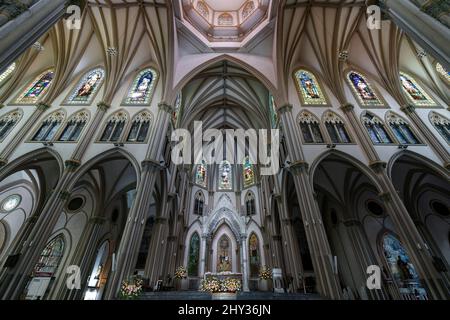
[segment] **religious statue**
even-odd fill
[[[222,237],[219,242],[218,262],[217,269],[218,272],[231,272],[232,270],[231,260],[230,255],[230,246],[229,241],[226,237]]]

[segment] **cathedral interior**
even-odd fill
[[[447,1],[403,0],[101,0],[22,0],[0,2],[0,300],[118,300],[126,283],[140,278],[143,299],[156,299],[166,293],[196,295],[208,276],[238,279],[241,294],[338,300],[450,300],[450,6]],[[226,155],[212,163],[196,155],[184,163],[175,163],[177,142],[214,128]],[[267,175],[267,165],[235,152],[237,142],[225,139],[227,131],[269,132],[268,147],[279,170]],[[370,270],[375,270],[380,286],[369,287]],[[213,141],[205,139],[199,143],[203,148]],[[250,137],[244,149],[248,151],[253,143]]]

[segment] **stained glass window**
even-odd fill
[[[381,101],[372,87],[368,82],[364,76],[359,73],[353,71],[348,74],[348,80],[353,91],[357,99],[362,106],[384,106],[383,102]]]
[[[389,112],[386,117],[387,121],[393,132],[398,141],[402,144],[420,144],[419,140],[413,132],[408,123],[404,119],[392,112]]]
[[[199,271],[200,251],[200,238],[197,232],[196,232],[192,235],[189,247],[189,252],[188,271],[188,275],[192,277],[195,277],[199,275]]]
[[[50,241],[41,253],[38,262],[35,266],[33,272],[33,277],[53,277],[56,273],[59,265],[63,256],[65,247],[65,243],[62,235],[57,237]]]
[[[417,106],[436,106],[436,103],[434,101],[422,88],[412,77],[404,73],[400,73],[400,78],[403,89],[412,103]]]
[[[242,18],[243,20],[247,18],[255,9],[255,5],[253,1],[248,1],[244,6],[242,12]]]
[[[222,161],[220,165],[219,166],[219,190],[232,190],[233,185],[232,172],[232,167],[229,161]]]
[[[209,18],[209,10],[206,4],[202,1],[198,1],[197,6],[197,10],[207,21]]]
[[[324,143],[323,136],[320,127],[320,123],[318,119],[308,111],[302,111],[299,116],[298,119],[300,126],[304,143],[308,143],[312,144],[315,143]]]
[[[271,116],[272,128],[276,128],[278,125],[278,114],[276,108],[275,101],[273,95],[270,95],[269,98],[269,102],[270,112]]]
[[[194,215],[203,216],[204,204],[205,201],[203,193],[200,191],[196,194],[194,202]]]
[[[203,187],[206,187],[207,183],[207,165],[205,161],[203,160],[202,159],[202,163],[197,166],[197,168],[195,176],[195,183]]]
[[[252,192],[248,192],[245,199],[246,208],[246,212],[248,216],[252,216],[256,214],[255,198],[253,193]]]
[[[303,105],[327,105],[327,102],[322,90],[315,76],[311,73],[305,70],[300,70],[295,73],[296,82],[300,93],[301,100]]]
[[[245,188],[250,186],[254,184],[255,182],[255,177],[254,168],[250,161],[249,157],[247,156],[244,160],[243,166],[243,170],[244,186]]]
[[[250,272],[250,276],[253,277],[258,277],[259,275],[259,271],[261,266],[260,257],[259,242],[258,238],[255,233],[252,233],[252,234],[249,239],[249,252]]]
[[[152,117],[151,113],[148,111],[142,111],[135,116],[133,120],[132,124],[127,140],[129,142],[137,142],[142,143],[146,140],[151,125]]]
[[[100,68],[95,69],[90,71],[85,75],[83,77],[77,86],[67,99],[66,102],[67,104],[80,105],[87,105],[91,103],[99,89],[104,79],[105,75],[104,69]]]
[[[178,123],[178,119],[181,109],[182,97],[182,93],[180,92],[177,96],[175,103],[173,112],[172,117],[173,126],[176,127]]]
[[[437,63],[436,66],[436,71],[438,72],[442,79],[443,79],[448,83],[446,84],[450,84],[450,71],[448,71],[439,63]]]
[[[327,131],[333,143],[351,143],[351,140],[346,128],[343,120],[335,113],[331,111],[325,112],[323,120],[327,129]]]
[[[382,237],[382,247],[387,264],[393,279],[402,290],[403,292],[408,291],[412,294],[423,296],[426,296],[426,292],[421,286],[418,274],[415,268],[411,262],[408,254],[403,246],[397,238],[393,235],[388,233]]]
[[[101,142],[117,142],[121,139],[123,131],[125,127],[128,120],[128,116],[127,113],[121,110],[112,115],[109,119],[104,129],[100,139]]]
[[[14,63],[10,65],[4,72],[0,74],[0,85],[8,79],[14,71],[16,67],[16,64]]]
[[[53,70],[47,70],[36,78],[32,83],[18,98],[16,102],[19,104],[33,104],[37,103],[40,98],[45,94],[50,86],[52,81],[54,77],[54,73]]]
[[[13,111],[12,111],[0,117],[0,141],[4,141],[3,140],[11,131],[20,120],[22,118],[23,114],[22,110],[18,109]]]
[[[89,112],[85,110],[81,110],[83,111],[78,112],[69,119],[66,124],[64,129],[59,138],[58,141],[65,142],[77,142],[80,137],[82,132],[86,125],[89,120]]]
[[[37,142],[45,142],[52,141],[65,119],[65,112],[62,110],[58,110],[49,115],[44,121],[41,125],[37,132],[33,135],[32,141]]]
[[[393,141],[387,132],[384,125],[383,121],[377,117],[370,113],[365,113],[362,118],[363,123],[365,126],[371,139],[374,144],[388,144],[393,143]]]
[[[21,204],[22,198],[21,196],[17,194],[15,194],[8,196],[1,204],[1,211],[6,212],[11,212],[14,210]]]
[[[233,18],[231,14],[227,13],[222,13],[218,18],[218,25],[221,26],[229,26],[233,25]]]
[[[138,74],[133,83],[124,102],[125,105],[147,105],[150,103],[156,82],[157,78],[157,73],[152,69],[145,69]]]
[[[450,144],[450,120],[435,112],[431,112],[429,117],[430,121],[436,129],[446,141]]]

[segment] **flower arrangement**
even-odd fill
[[[235,293],[241,290],[242,286],[241,281],[235,278],[228,278],[220,281],[217,277],[209,277],[201,281],[200,291],[212,293]]]
[[[121,287],[119,294],[119,297],[123,300],[133,300],[138,298],[141,294],[143,290],[143,280],[137,277],[131,278],[133,279],[123,281]]]
[[[181,266],[176,269],[174,277],[177,279],[186,279],[187,277],[187,271],[185,267]]]
[[[268,280],[272,279],[272,270],[269,268],[265,266],[260,269],[260,271],[259,276],[261,280]]]

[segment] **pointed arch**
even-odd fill
[[[22,119],[23,115],[23,110],[18,108],[5,114],[0,117],[0,142],[2,142],[14,128],[20,121]]]
[[[205,199],[204,195],[202,191],[198,191],[195,196],[194,203],[194,210],[193,214],[197,216],[202,216],[204,215],[204,211]]]
[[[97,142],[111,142],[115,143],[123,140],[125,128],[129,120],[128,112],[123,109],[120,109],[111,115],[106,122],[103,129],[101,134],[99,137]]]
[[[304,144],[320,144],[324,143],[324,140],[320,123],[320,120],[313,114],[307,110],[302,110],[297,118],[297,122],[300,126],[301,131],[302,135],[302,140]]]
[[[45,118],[45,119],[41,124],[39,128],[35,131],[30,140],[30,141],[35,142],[48,142],[52,141],[56,138],[59,131],[66,117],[66,113],[64,109],[60,109],[55,111]]]
[[[66,241],[64,235],[61,233],[50,240],[40,254],[39,259],[34,268],[32,276],[35,277],[48,277],[50,278],[56,275],[57,272],[60,265],[65,252],[66,246]]]
[[[128,130],[127,141],[129,143],[143,143],[147,142],[150,129],[153,122],[153,114],[149,111],[144,109],[134,116],[131,125],[130,129]]]
[[[385,125],[382,119],[370,112],[366,111],[366,112],[362,113],[361,118],[362,123],[365,127],[370,138],[374,144],[391,144],[395,142],[393,138],[386,129]]]
[[[126,106],[143,105],[149,105],[153,97],[154,91],[159,77],[157,71],[152,68],[146,68],[138,73],[135,77],[132,83],[127,92],[127,94],[124,99],[122,105]]]
[[[105,77],[105,71],[103,67],[97,67],[92,69],[83,75],[76,86],[65,100],[64,104],[69,105],[90,105],[97,94],[104,81]]]
[[[77,142],[81,136],[86,126],[90,119],[90,112],[86,109],[77,112],[72,115],[66,122],[64,128],[59,136],[58,141],[61,142]]]
[[[260,242],[258,237],[255,232],[252,232],[249,237],[249,259],[250,273],[250,277],[258,277],[261,266],[261,255]]]
[[[302,105],[309,106],[324,106],[328,105],[328,100],[322,89],[322,87],[314,73],[305,69],[306,68],[301,68],[294,73],[294,79],[300,99]]]
[[[234,23],[234,19],[232,15],[226,12],[221,14],[218,17],[218,25],[221,26],[232,26]]]
[[[28,85],[24,91],[15,99],[15,104],[28,105],[32,105],[36,103],[45,95],[51,84],[55,74],[53,68],[50,68],[39,74],[35,79],[34,79],[32,83]]]
[[[431,97],[417,82],[412,76],[404,72],[400,72],[400,81],[404,92],[408,98],[411,103],[418,107],[436,107],[437,104]]]
[[[331,110],[327,110],[322,116],[322,120],[327,130],[326,130],[331,141],[336,144],[345,144],[352,143],[353,140],[347,128],[343,119],[337,114]]]
[[[449,145],[450,143],[450,120],[442,115],[432,110],[429,114],[429,120],[434,127],[444,139]]]
[[[245,197],[246,215],[250,217],[256,215],[256,207],[255,196],[253,192],[252,191],[248,191]]]
[[[384,103],[381,99],[379,94],[375,87],[371,84],[363,74],[354,70],[347,71],[347,76],[346,78],[352,90],[351,90],[355,98],[362,107],[385,107]]]
[[[410,125],[404,118],[397,114],[391,111],[388,111],[385,116],[386,122],[396,138],[400,144],[408,145],[421,144],[421,142],[417,134]]]
[[[200,237],[197,231],[195,231],[192,235],[189,244],[188,268],[188,276],[193,277],[195,277],[199,276],[200,248]]]

